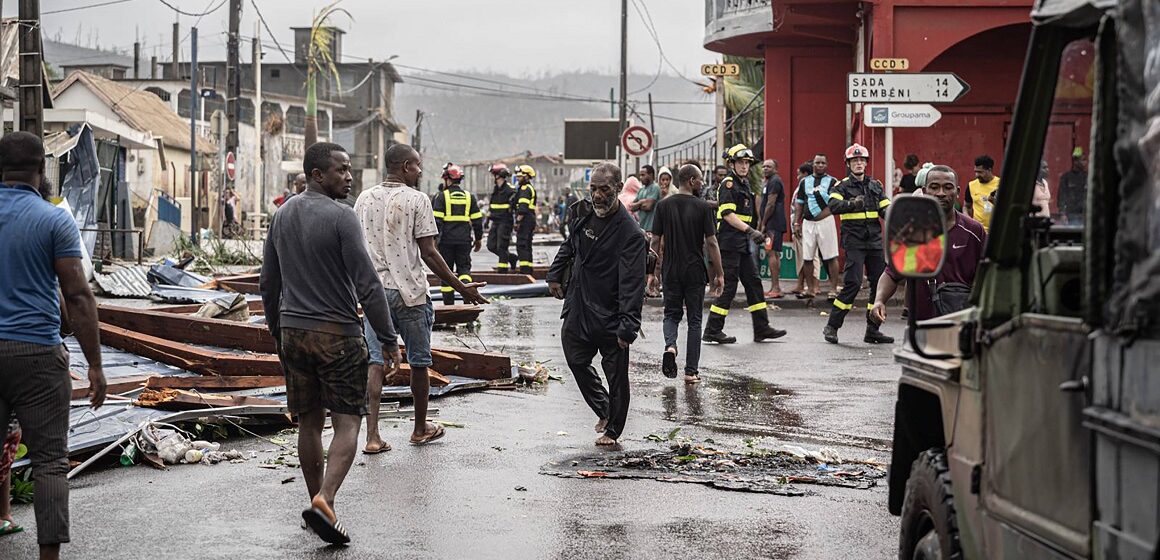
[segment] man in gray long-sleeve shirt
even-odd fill
[[[362,416],[366,414],[367,350],[357,309],[360,302],[394,369],[399,367],[400,353],[384,289],[368,255],[360,224],[350,207],[336,201],[346,198],[351,189],[350,157],[340,145],[318,142],[307,149],[303,162],[308,180],[307,190],[284,204],[274,216],[266,239],[260,285],[269,329],[275,337],[286,380],[289,411],[299,417],[298,453],[312,504],[301,515],[322,540],[342,545],[351,540],[332,510],[335,496],[355,457]],[[335,434],[328,452],[328,468],[323,469],[322,431],[327,409],[331,412]]]

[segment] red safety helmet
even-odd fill
[[[501,163],[497,163],[492,165],[489,172],[493,175],[506,177],[511,176],[511,172],[506,164]]]
[[[845,154],[845,160],[848,161],[854,158],[864,158],[869,160],[869,153],[867,149],[858,143],[855,143],[846,149]]]
[[[463,170],[457,165],[450,162],[444,166],[443,170],[442,179],[461,180],[464,176]]]

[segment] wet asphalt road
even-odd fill
[[[559,348],[559,301],[544,299],[496,302],[482,317],[481,338],[490,348],[511,353],[518,361],[543,360],[565,378],[538,388],[453,395],[433,402],[441,419],[461,423],[440,443],[418,449],[405,444],[410,423],[384,420],[384,435],[396,448],[380,456],[359,456],[339,495],[338,512],[355,540],[349,548],[324,548],[314,535],[299,528],[300,512],[308,501],[297,469],[267,470],[256,463],[182,466],[163,472],[144,467],[96,469],[72,481],[73,543],[65,548],[67,558],[593,558],[886,558],[896,555],[898,521],[887,513],[885,483],[871,490],[804,486],[812,495],[793,497],[726,491],[697,485],[636,480],[581,480],[539,475],[540,465],[581,453],[594,453],[594,418],[575,389]],[[812,449],[830,447],[849,457],[887,461],[897,372],[888,349],[861,343],[861,322],[851,320],[842,333],[849,342],[834,347],[821,340],[819,310],[789,309],[773,312],[773,324],[791,333],[774,343],[751,343],[745,312],[733,312],[725,329],[742,339],[736,346],[707,346],[702,355],[703,384],[689,387],[660,375],[660,306],[645,306],[645,338],[632,347],[632,409],[622,447],[636,449],[660,446],[643,438],[677,428],[695,440],[714,439],[718,448],[743,449],[743,439],[758,437],[760,448],[791,442]],[[35,536],[31,506],[17,506],[14,513],[30,532],[0,539],[0,558],[34,558]],[[274,445],[249,438],[225,445],[269,457]],[[437,331],[441,344],[480,346],[474,335]],[[903,324],[895,317],[884,331],[900,336]]]

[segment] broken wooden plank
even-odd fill
[[[545,280],[549,269],[549,265],[538,265],[533,267],[531,275],[537,280]],[[492,272],[502,273],[505,271],[498,269],[500,268],[493,267]],[[475,274],[473,270],[473,278]]]
[[[152,310],[100,305],[98,309],[99,320],[103,323],[146,334],[164,334],[167,339],[178,342],[198,344],[272,354],[276,352],[274,340],[265,325],[161,312]]]
[[[241,376],[283,376],[281,366],[276,356],[264,353],[243,355],[206,349],[165,339],[101,322],[100,327],[100,339],[103,344],[195,373],[204,375]]]
[[[536,279],[530,275],[524,274],[515,274],[491,272],[473,272],[471,275],[471,282],[484,282],[490,285],[522,285],[535,283]],[[428,274],[428,281],[430,286],[439,286],[443,283],[438,277],[432,274]]]
[[[251,283],[234,280],[219,280],[216,281],[217,288],[243,294],[261,295],[259,284],[256,282]]]
[[[265,376],[235,376],[231,377],[215,376],[183,377],[161,376],[150,376],[145,382],[145,389],[175,389],[224,390],[230,391],[285,386],[285,377]]]
[[[475,321],[484,310],[483,306],[462,304],[447,306],[439,306],[435,308],[435,324],[442,325],[451,325],[467,323]],[[186,315],[195,313],[201,308],[200,304],[192,305],[178,305],[154,307],[148,310],[169,313]],[[251,315],[264,315],[264,308],[261,300],[248,301],[248,305]]]
[[[136,375],[122,377],[108,378],[106,390],[106,394],[111,396],[141,388],[142,386],[152,375]],[[84,399],[88,394],[90,385],[87,379],[78,381],[72,383],[71,400]]]
[[[202,285],[201,287],[207,289],[220,289],[220,282],[229,282],[231,281],[258,284],[260,277],[260,273],[245,273],[247,274],[231,275],[217,277]]]
[[[253,405],[280,405],[279,401],[258,397],[227,395],[175,389],[145,389],[133,404],[137,406],[178,411]]]
[[[385,385],[390,386],[410,386],[411,368],[408,364],[402,364],[398,372],[393,375],[387,377]],[[450,380],[433,368],[428,368],[428,374],[431,386],[438,387],[446,386],[450,384]]]

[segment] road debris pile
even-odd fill
[[[877,481],[885,476],[885,468],[874,463],[844,459],[832,451],[810,452],[796,446],[785,446],[775,450],[756,449],[734,452],[688,442],[677,442],[666,449],[650,449],[579,456],[541,466],[541,474],[573,478],[644,479],[703,484],[719,489],[793,496],[804,496],[810,493],[801,485],[816,485],[868,489],[877,485]]]

